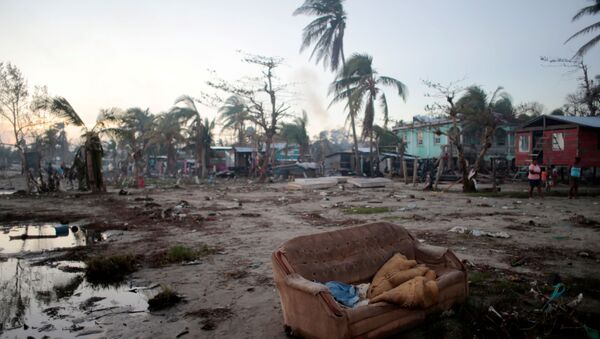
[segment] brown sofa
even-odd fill
[[[468,295],[467,274],[464,266],[451,251],[445,248],[421,244],[403,227],[385,222],[378,222],[351,228],[294,238],[281,244],[272,254],[274,278],[280,297],[284,319],[284,325],[291,334],[308,338],[371,338],[388,336],[405,330],[423,321],[428,314],[449,309],[453,304],[463,302]],[[350,308],[344,307],[335,301],[324,283],[328,281],[340,281],[352,284],[369,282],[378,270],[397,251],[403,254],[409,259],[413,259],[435,270],[438,276],[439,300],[437,304],[427,309],[404,309],[392,304],[383,302]]]

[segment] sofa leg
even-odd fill
[[[284,325],[284,331],[287,337],[294,338],[298,338],[298,337],[294,335],[294,332],[291,326],[287,325]]]

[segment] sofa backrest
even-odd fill
[[[407,230],[400,226],[385,222],[378,222],[360,226],[322,233],[294,238],[282,244],[278,249],[283,254],[293,270],[308,280],[321,282],[334,281],[340,281],[348,283],[360,283],[370,281],[379,268],[394,254],[398,252],[403,254],[409,259],[414,259],[414,239]]]

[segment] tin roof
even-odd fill
[[[569,116],[546,116],[546,118],[556,119],[559,120],[570,123],[574,123],[580,125],[595,128],[600,128],[600,117],[591,117]]]
[[[569,116],[542,115],[530,120],[524,124],[521,128],[525,128],[529,127],[538,126],[544,119],[552,121],[556,124],[564,123],[569,124],[574,124],[587,127],[596,128],[600,128],[600,117],[591,117]]]

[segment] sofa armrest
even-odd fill
[[[438,246],[434,246],[425,244],[415,244],[415,257],[417,262],[426,264],[434,266],[440,266],[457,269],[462,271],[466,270],[464,266],[460,260],[456,257],[452,251],[447,248]]]
[[[330,293],[328,288],[323,284],[318,283],[310,281],[306,279],[300,275],[296,273],[291,273],[284,277],[284,281],[288,286],[304,292],[308,293],[312,295],[316,295],[322,292],[326,293]]]

